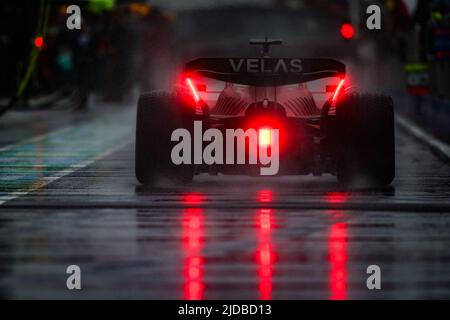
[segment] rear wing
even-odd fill
[[[345,78],[346,68],[344,64],[338,61],[330,59],[306,59],[284,58],[200,58],[187,63],[184,70],[185,74],[197,74],[209,78],[231,83],[255,86],[276,86],[294,84],[307,82],[323,78],[336,77]]]

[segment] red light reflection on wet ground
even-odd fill
[[[273,201],[273,192],[270,190],[260,190],[258,193],[258,202],[263,203],[269,203]]]
[[[258,214],[258,231],[259,245],[257,250],[256,259],[258,266],[258,277],[259,283],[258,287],[260,300],[270,300],[273,287],[272,280],[274,257],[275,253],[271,241],[271,233],[273,226],[272,218],[273,216],[273,209],[259,209]]]
[[[203,240],[203,231],[204,217],[202,209],[194,208],[188,208],[184,210],[183,219],[183,247],[185,255],[184,268],[184,277],[185,281],[184,288],[184,299],[189,300],[199,300],[203,299],[204,289],[204,285],[202,280],[203,272],[203,260],[202,256]]]
[[[329,246],[330,280],[330,300],[346,300],[347,278],[347,227],[346,223],[336,223],[331,226],[328,240]]]
[[[325,200],[330,204],[341,204],[347,202],[349,197],[348,193],[344,192],[327,192],[325,196]]]
[[[195,205],[199,205],[203,204],[206,199],[206,197],[204,194],[200,193],[191,192],[183,195],[183,203],[186,205],[190,206]]]

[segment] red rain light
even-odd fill
[[[196,86],[198,91],[201,92],[206,92],[207,90],[207,86],[204,84],[197,84],[197,86]]]
[[[332,98],[332,102],[334,105],[337,101],[337,97],[338,98],[343,87],[345,80],[346,79],[341,79],[341,80]]]
[[[262,128],[260,129],[259,130],[259,144],[260,146],[264,146],[266,147],[271,145],[271,129],[269,128]]]
[[[189,78],[186,78],[186,81],[190,90],[191,90],[191,92],[196,102],[199,102],[200,100],[200,98],[196,89],[192,82],[193,81]]]
[[[42,36],[37,36],[34,40],[34,44],[36,48],[40,48],[44,46],[43,45],[44,41]]]
[[[354,27],[350,24],[349,23],[345,23],[341,26],[340,31],[341,35],[344,39],[349,40],[351,40],[355,35],[355,31]]]

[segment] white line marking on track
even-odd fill
[[[77,127],[73,125],[69,125],[71,126],[64,127],[55,131],[53,131],[43,134],[39,136],[23,140],[15,144],[5,145],[7,146],[1,147],[0,148],[0,152],[8,151],[16,147],[29,143],[34,143],[42,140],[52,136],[59,135],[66,131],[76,128]]]
[[[444,142],[438,139],[425,131],[409,120],[402,116],[398,114],[395,115],[395,120],[397,124],[409,132],[413,136],[430,147],[432,149],[440,154],[446,158],[450,160],[450,146]]]
[[[82,161],[77,164],[69,166],[69,167],[59,171],[53,173],[51,177],[43,177],[39,180],[40,182],[39,186],[40,188],[65,176],[70,174],[95,162],[119,150],[132,142],[132,140],[126,140],[126,141],[107,150],[92,158]],[[6,202],[14,199],[18,197],[26,195],[38,188],[32,188],[26,191],[16,192],[12,192],[6,195],[0,197],[0,206]],[[58,131],[51,134],[52,135],[58,133],[59,135],[62,131]],[[40,138],[44,137],[48,137],[49,135],[44,135],[39,137]],[[29,140],[37,141],[38,137]],[[32,141],[27,141],[26,143]],[[23,144],[22,142],[18,144]]]

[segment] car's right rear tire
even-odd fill
[[[395,144],[393,102],[391,98],[382,95],[351,93],[342,96],[341,101],[336,107],[338,146],[337,151],[337,175],[339,182],[349,185],[377,187],[388,185],[393,181],[395,174]]]
[[[182,100],[177,94],[165,92],[156,91],[142,94],[139,99],[137,113],[135,155],[135,174],[138,181],[143,184],[148,185],[152,185],[160,178],[165,178],[173,181],[185,183],[191,181],[193,177],[194,170],[192,165],[174,165],[171,159],[171,152],[172,148],[176,143],[171,141],[172,132],[176,129],[181,128],[190,129],[193,123],[193,115],[192,108],[183,104]]]

